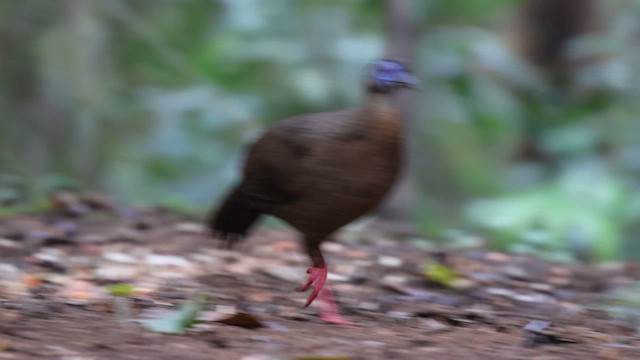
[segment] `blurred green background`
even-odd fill
[[[287,116],[357,106],[362,97],[361,80],[365,65],[388,53],[410,59],[424,84],[423,91],[401,97],[409,123],[411,141],[409,179],[401,185],[404,195],[394,197],[382,215],[392,218],[399,213],[423,234],[450,244],[485,244],[499,249],[566,260],[640,259],[640,186],[640,1],[634,0],[31,0],[0,0],[0,216],[34,210],[55,188],[98,189],[127,204],[165,206],[201,215],[236,179],[243,148],[262,128]]]

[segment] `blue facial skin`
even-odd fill
[[[396,88],[400,88],[404,87],[409,88],[419,88],[419,81],[406,69],[404,65],[399,62],[391,60],[378,60],[371,66],[370,79],[372,88],[380,90],[390,90]]]

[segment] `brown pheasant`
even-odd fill
[[[250,149],[244,167],[242,180],[227,197],[218,210],[212,214],[209,223],[213,234],[232,244],[242,238],[260,214],[269,214],[284,220],[303,234],[305,246],[313,264],[308,270],[309,279],[301,288],[302,292],[313,286],[313,291],[305,306],[310,305],[317,296],[322,300],[321,318],[332,323],[347,324],[340,316],[330,288],[325,286],[327,275],[327,265],[319,246],[330,234],[376,207],[390,188],[398,173],[401,161],[403,120],[391,104],[392,95],[397,89],[418,87],[418,81],[402,63],[390,60],[378,60],[370,66],[367,76],[367,100],[364,107],[340,111],[299,116],[284,120],[269,129]]]

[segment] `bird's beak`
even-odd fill
[[[415,76],[411,74],[406,74],[400,82],[404,87],[411,89],[417,90],[421,90],[422,86],[420,80]]]

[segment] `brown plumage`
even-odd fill
[[[319,295],[324,301],[323,319],[337,323],[345,323],[339,316],[329,288],[323,288],[326,278],[326,264],[320,249],[320,243],[336,230],[368,212],[378,205],[391,186],[398,172],[401,159],[402,118],[390,103],[390,95],[398,88],[415,86],[418,82],[401,63],[388,60],[381,60],[371,65],[368,82],[368,99],[362,108],[294,117],[283,121],[272,127],[250,148],[243,171],[243,179],[225,200],[210,220],[211,232],[232,244],[243,236],[260,214],[269,214],[284,220],[302,233],[307,251],[313,263],[309,271],[309,280],[301,289],[305,290],[313,285],[314,291],[308,301],[307,306]]]

